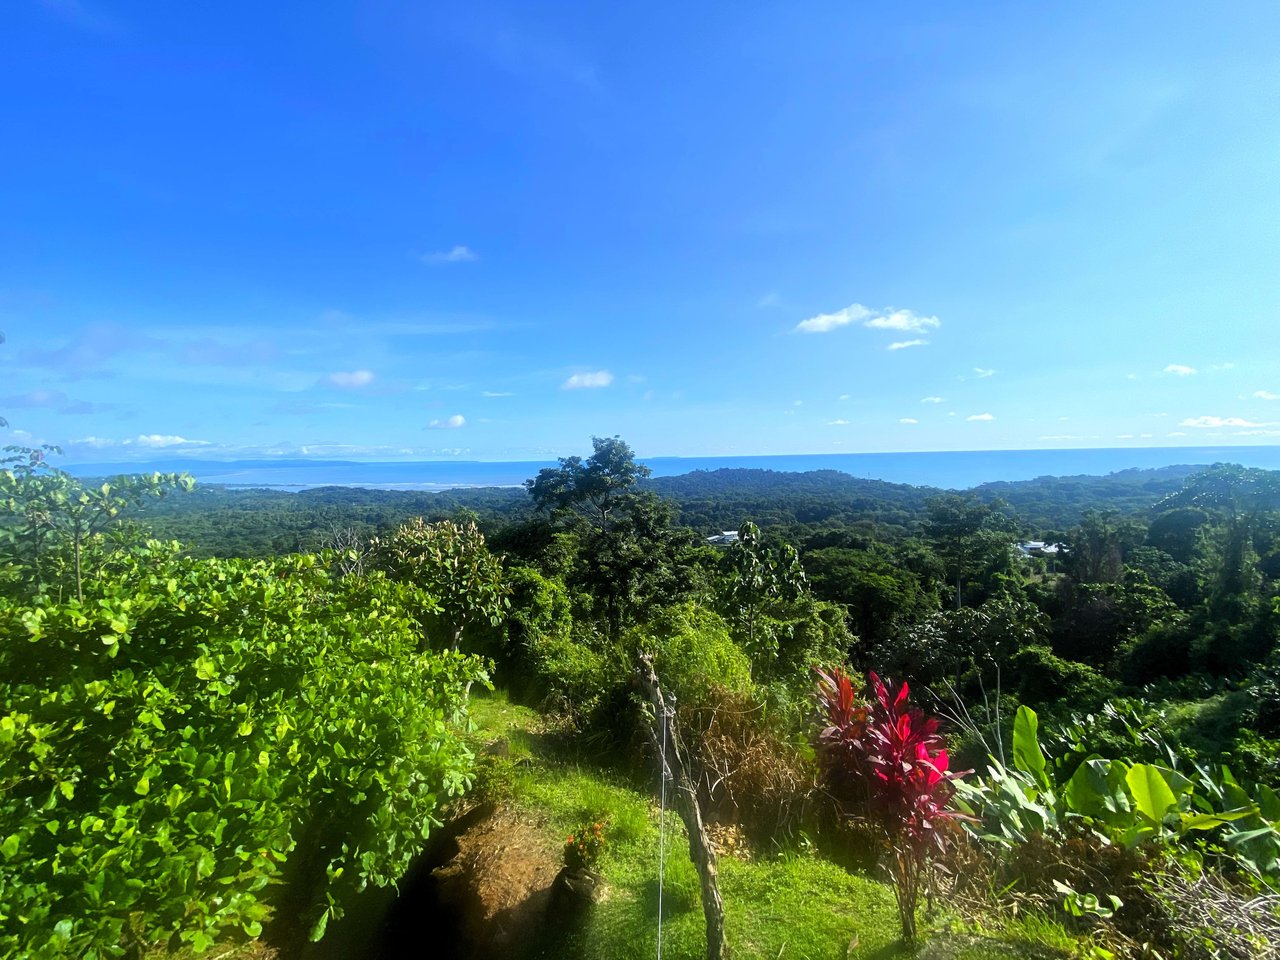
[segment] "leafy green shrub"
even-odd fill
[[[1191,652],[1192,634],[1188,624],[1178,620],[1170,620],[1150,627],[1134,638],[1121,645],[1117,653],[1118,672],[1122,680],[1130,684],[1143,684],[1158,678],[1175,678],[1183,676],[1191,671]]]
[[[631,631],[624,640],[627,649],[648,649],[654,652],[655,668],[667,690],[675,693],[679,703],[698,703],[706,701],[718,686],[741,694],[752,690],[751,665],[746,655],[732,640],[725,620],[717,613],[690,602],[661,611],[643,627]]]
[[[479,661],[453,653],[423,653],[406,598],[411,588],[378,576],[331,579],[322,561],[306,554],[267,562],[187,560],[165,545],[154,543],[114,558],[84,601],[0,601],[0,954],[39,958],[126,956],[160,942],[184,943],[201,952],[228,928],[258,935],[266,902],[287,895],[289,910],[320,936],[347,886],[391,885],[404,873],[427,835],[440,797],[465,789],[472,757],[452,730],[462,717],[464,686],[486,678]]]
[[[1100,706],[1115,693],[1115,684],[1089,665],[1057,657],[1048,646],[1030,645],[1016,652],[1009,660],[1007,676],[1017,680],[1016,694],[1025,703],[1046,704],[1065,702],[1078,709],[1092,709]]]

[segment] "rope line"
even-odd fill
[[[661,767],[660,808],[660,832],[657,933],[657,960],[661,960],[662,952],[662,924],[663,886],[665,867],[665,808],[666,786],[668,776],[667,753],[667,732],[669,720],[665,699],[663,705]]]

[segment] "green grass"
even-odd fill
[[[900,941],[894,894],[888,885],[845,869],[806,851],[746,861],[725,857],[720,860],[720,887],[726,910],[726,934],[735,960],[819,960],[892,960],[911,957],[980,960],[1068,956],[1074,940],[1053,921],[1028,919],[997,929],[981,930],[944,916],[927,921],[937,933],[917,952]],[[544,824],[552,837],[564,838],[585,821],[606,820],[608,845],[599,866],[608,887],[607,895],[574,923],[563,923],[548,930],[544,941],[526,946],[528,959],[643,960],[655,956],[657,940],[659,813],[651,798],[607,771],[540,751],[538,737],[529,737],[534,760],[516,770],[507,800]],[[673,960],[705,957],[705,928],[696,873],[689,858],[686,833],[678,816],[668,809],[666,820],[666,870],[663,888],[663,957]],[[513,738],[519,730],[536,728],[538,715],[497,697],[478,699],[471,705],[478,739]]]

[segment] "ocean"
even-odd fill
[[[1103,475],[1129,469],[1149,469],[1175,465],[1208,465],[1221,462],[1268,469],[1280,469],[1280,446],[1235,446],[1223,447],[1130,448],[792,455],[713,457],[658,457],[642,459],[658,478],[730,467],[792,472],[835,470],[865,479],[962,490],[985,482],[1026,480],[1044,476]],[[473,461],[367,462],[299,459],[226,461],[185,458],[132,463],[91,463],[69,466],[70,472],[83,477],[102,477],[126,472],[187,471],[200,483],[291,490],[337,485],[379,489],[440,490],[464,487],[515,486],[555,462],[499,462]]]

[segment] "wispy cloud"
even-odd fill
[[[118,408],[118,404],[104,403],[94,403],[73,398],[61,390],[37,389],[27,393],[0,398],[0,408],[35,409],[54,409],[58,414],[71,415],[80,415],[96,413]]]
[[[212,445],[210,441],[188,439],[178,435],[145,434],[138,436],[134,442],[139,446],[149,448],[166,448],[186,446],[207,446]],[[130,441],[124,441],[127,445]]]
[[[929,341],[924,339],[911,339],[913,340],[894,342],[888,345],[887,349],[890,351],[896,351],[909,348],[928,345]]]
[[[1053,442],[1066,441],[1074,441],[1082,439],[1080,436],[1074,435],[1048,435],[1039,437],[1039,441],[1049,441]]]
[[[1271,391],[1265,390],[1257,390],[1252,396],[1255,398],[1270,401],[1280,401],[1280,395]]]
[[[454,245],[450,250],[427,253],[419,258],[425,263],[432,265],[472,262],[478,260],[478,255],[466,245]]]
[[[1274,425],[1269,423],[1256,423],[1240,417],[1223,417],[1207,415],[1182,420],[1178,426],[1208,429],[1229,427],[1248,428],[1268,427]]]
[[[976,367],[972,369],[976,378],[981,379],[988,378],[994,376],[997,371],[993,369]]]
[[[873,315],[872,311],[860,304],[855,303],[841,310],[828,314],[821,314],[802,321],[797,324],[793,332],[808,333],[825,333],[864,319]]]
[[[427,425],[426,429],[457,429],[466,426],[466,420],[464,416],[460,414],[456,414],[449,417],[431,420]]]
[[[938,396],[929,396],[922,398],[920,402],[931,404],[940,404],[945,402],[945,398]]]
[[[481,396],[488,398],[501,398],[514,396],[514,392],[502,391],[487,391],[482,391]]]
[[[1163,370],[1164,373],[1179,376],[1189,376],[1197,374],[1196,368],[1187,365],[1179,364],[1169,364]]]
[[[280,350],[272,340],[258,339],[243,343],[226,343],[207,336],[177,346],[177,355],[181,363],[228,366],[258,365],[270,363],[278,357]]]
[[[1212,371],[1225,371],[1234,369],[1235,365],[1234,363],[1228,361],[1211,365],[1209,369]]]
[[[914,425],[919,423],[918,419],[910,418],[901,418],[897,421],[901,424]]]
[[[166,345],[163,340],[117,324],[92,324],[82,329],[62,346],[49,350],[31,350],[24,353],[21,360],[39,367],[46,367],[68,378],[100,374],[110,359],[125,351],[154,351],[163,349]]]
[[[770,291],[759,298],[756,303],[757,308],[762,309],[774,308],[783,306],[783,302],[781,296],[775,291]]]
[[[864,326],[870,328],[912,333],[924,333],[941,325],[940,320],[935,316],[920,316],[907,309],[890,310],[865,321]]]
[[[375,379],[375,374],[366,368],[353,371],[339,371],[328,374],[325,380],[331,385],[343,389],[352,389],[364,387],[372,383]]]
[[[995,421],[995,416],[989,413],[983,413],[968,416],[966,420],[971,422],[978,421]]]
[[[852,422],[844,418],[840,418],[830,421],[828,421],[828,425],[834,425],[839,426],[848,425]]]
[[[607,370],[573,374],[562,384],[562,389],[569,390],[575,389],[608,387],[614,380],[613,374]]]
[[[940,326],[940,320],[934,316],[919,316],[910,310],[889,308],[881,311],[874,311],[858,302],[832,313],[818,315],[799,322],[792,331],[799,333],[825,333],[855,323],[861,323],[865,328],[920,334]],[[923,343],[909,343],[913,346]]]

